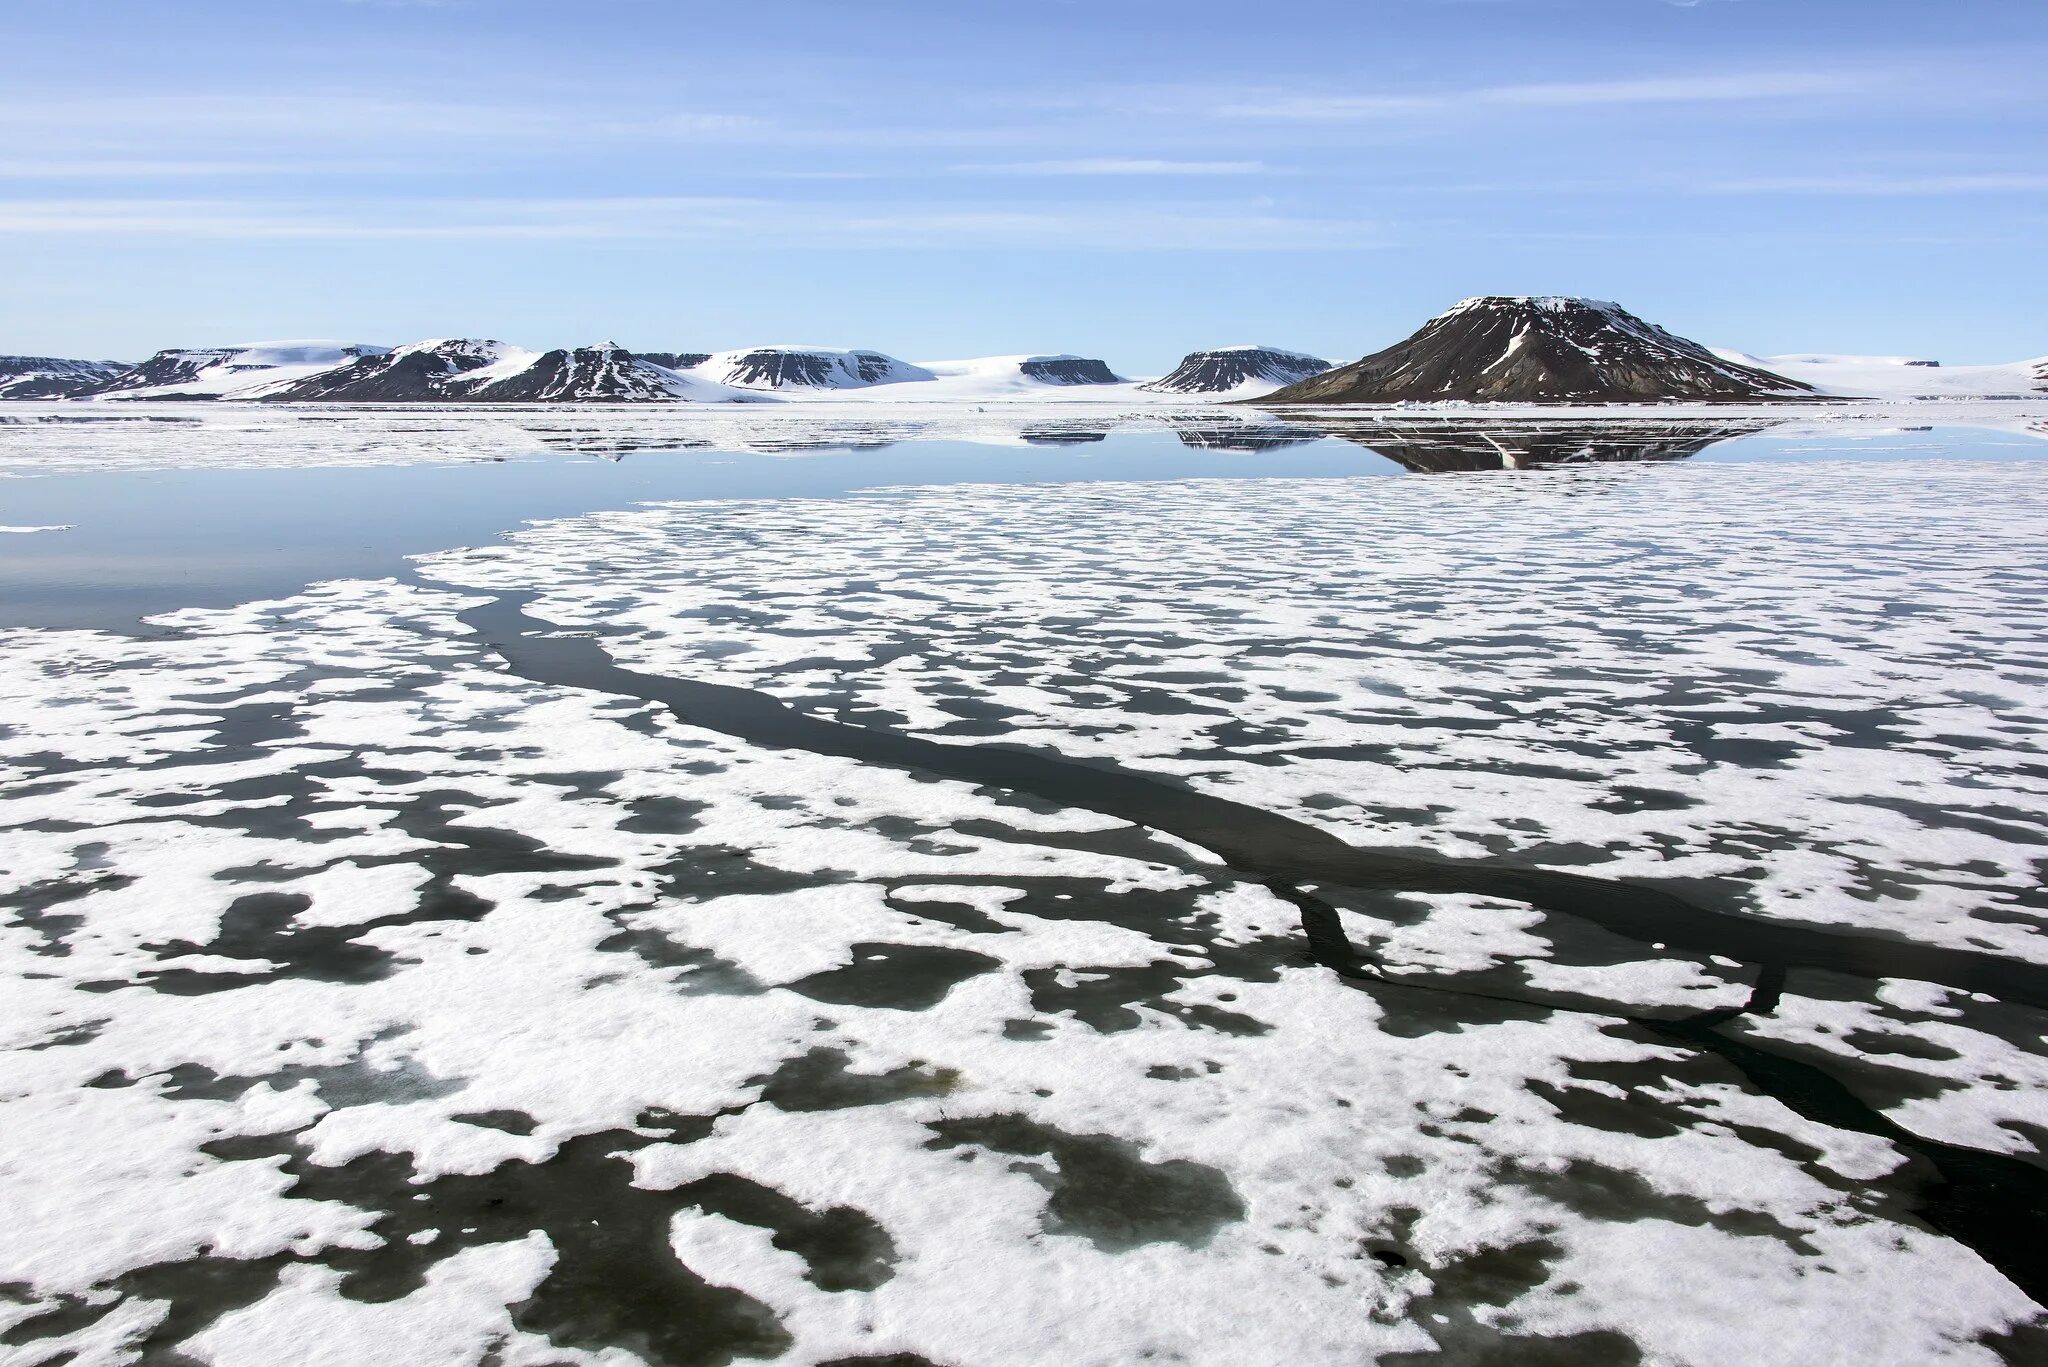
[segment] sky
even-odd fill
[[[0,0],[0,352],[133,359],[155,349],[295,337],[385,342],[468,334],[545,347],[611,341],[646,350],[708,350],[775,342],[874,347],[912,360],[1037,351],[1100,355],[1126,374],[1158,373],[1193,348],[1258,341],[1346,360],[1391,344],[1461,297],[1486,292],[1611,298],[1687,337],[1755,352],[1858,351],[1980,364],[2048,354],[2048,4],[2038,0],[772,0]]]

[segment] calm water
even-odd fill
[[[85,627],[133,631],[146,616],[185,606],[218,606],[282,595],[315,581],[396,574],[409,556],[484,542],[525,522],[664,500],[829,497],[887,486],[1427,474],[1536,469],[1599,462],[1734,462],[2048,459],[2048,442],[2033,434],[1966,428],[1838,430],[1788,437],[1761,423],[1602,426],[1525,423],[1478,428],[1437,421],[1352,421],[1315,428],[1301,422],[1183,422],[1163,431],[1119,431],[1081,417],[1060,428],[1043,423],[1004,434],[1005,445],[947,439],[869,440],[834,448],[774,452],[695,449],[703,437],[665,444],[660,434],[625,437],[590,428],[540,434],[529,453],[343,466],[319,464],[320,451],[280,450],[278,467],[39,470],[20,460],[0,483],[0,526],[64,526],[63,532],[0,535],[0,627]]]

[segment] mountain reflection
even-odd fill
[[[1304,421],[1298,425],[1318,428],[1317,435],[1335,437],[1362,446],[1414,473],[1511,470],[1608,463],[1665,462],[1684,460],[1720,442],[1757,433],[1777,424],[1770,419],[1681,422],[1614,421],[1561,423],[1531,420],[1478,424],[1434,420],[1414,421],[1353,419],[1323,423]]]
[[[1307,426],[1261,422],[1217,421],[1194,423],[1170,420],[1170,426],[1182,444],[1191,449],[1230,452],[1253,453],[1308,443],[1319,439],[1326,434]]]

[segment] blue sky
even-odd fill
[[[1468,293],[1533,292],[1605,296],[1699,340],[1751,349],[1910,352],[1961,364],[2048,354],[2048,5],[2038,0],[1002,0],[185,0],[0,0],[0,351],[129,357],[163,346],[311,336],[389,342],[463,333],[549,346],[610,339],[646,349],[711,349],[774,340],[874,346],[908,358],[1071,349],[1138,373],[1160,371],[1190,347],[1258,340],[1346,359],[1387,344]]]

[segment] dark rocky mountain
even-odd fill
[[[623,348],[609,343],[600,346],[549,350],[517,372],[463,389],[459,396],[462,401],[504,403],[594,402],[609,403],[671,401],[684,396],[688,383],[666,368],[648,363]]]
[[[535,352],[490,339],[439,339],[401,347],[386,355],[365,356],[263,395],[266,402],[374,403],[629,403],[743,397],[611,344]]]
[[[265,396],[269,402],[392,403],[442,402],[458,396],[456,390],[462,377],[520,354],[518,349],[493,339],[434,339],[398,348],[384,355],[363,355],[335,368],[307,378]]]
[[[1397,345],[1278,390],[1258,402],[1322,404],[1452,401],[1543,403],[1655,402],[1660,401],[1737,402],[1811,397],[1817,392],[1805,384],[1721,358],[1698,344],[1665,331],[1608,302],[1557,297],[1487,296],[1461,302]]]
[[[1102,360],[1068,355],[1028,357],[1019,363],[1019,370],[1025,377],[1045,383],[1059,385],[1121,384],[1122,380]]]
[[[214,400],[229,396],[257,396],[270,381],[286,382],[364,357],[384,354],[389,348],[359,344],[286,342],[235,347],[161,350],[92,392],[92,397]]]
[[[93,393],[130,368],[130,363],[30,356],[0,356],[0,400],[66,399]]]
[[[195,380],[204,370],[229,363],[238,352],[233,348],[160,350],[143,362],[116,376],[99,388],[98,393],[112,393],[188,383]]]
[[[702,367],[709,378],[730,385],[754,389],[807,388],[841,389],[934,378],[931,372],[876,351],[791,347],[760,347],[715,355]]]
[[[1174,393],[1224,393],[1255,386],[1285,386],[1330,369],[1331,363],[1320,358],[1266,346],[1236,346],[1190,352],[1170,374],[1139,387],[1146,391]]]

